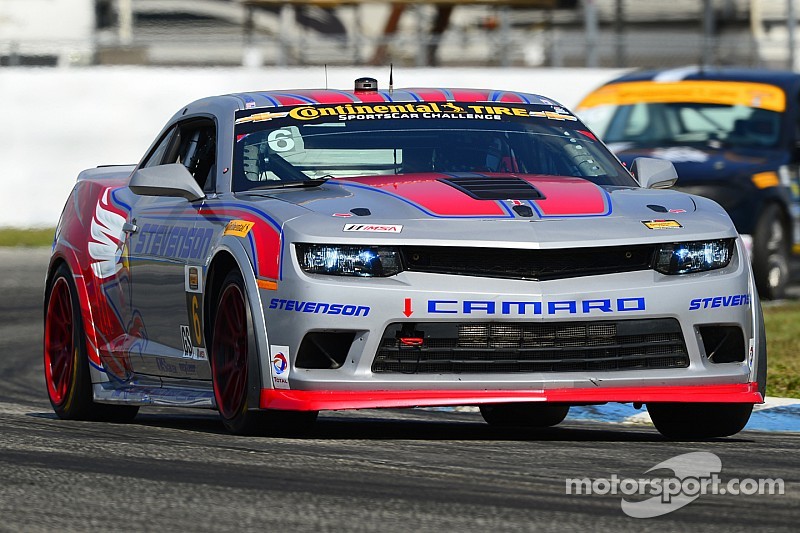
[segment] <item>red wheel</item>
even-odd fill
[[[248,360],[248,322],[243,291],[238,279],[229,275],[222,291],[216,311],[213,333],[212,358],[212,366],[215,398],[220,412],[224,420],[232,420],[243,413],[247,406]]]
[[[56,414],[63,419],[96,420],[123,422],[133,419],[138,411],[138,406],[94,404],[93,399],[92,384],[86,357],[85,340],[80,310],[72,274],[65,264],[61,264],[56,271],[48,287],[45,303],[44,352],[44,371],[49,399]]]
[[[74,321],[72,295],[68,281],[65,277],[58,277],[53,284],[50,294],[46,312],[44,362],[45,376],[50,400],[54,407],[68,407],[70,389],[74,388],[76,378],[75,367],[77,356],[76,347],[74,343]]]
[[[276,434],[299,433],[311,426],[317,417],[317,411],[297,412],[250,409],[248,399],[251,378],[257,383],[259,366],[255,354],[256,347],[243,278],[237,270],[227,274],[222,283],[214,312],[210,358],[215,399],[224,425],[232,433],[248,435],[269,433]],[[255,375],[251,376],[251,365]]]

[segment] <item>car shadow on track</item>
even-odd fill
[[[334,413],[322,415],[315,425],[300,433],[275,431],[265,428],[264,434],[252,437],[238,437],[230,435],[231,439],[267,438],[335,441],[372,440],[376,441],[407,440],[480,442],[484,441],[507,442],[537,441],[550,442],[671,442],[651,428],[623,424],[568,420],[554,428],[494,427],[483,422],[478,415],[424,412],[420,414],[414,410],[391,410],[365,415],[363,411],[352,413]],[[135,419],[126,425],[126,433],[135,431],[136,426],[193,432],[224,436],[228,435],[215,413],[155,413],[141,412]],[[746,434],[722,439],[710,439],[710,442],[753,442]],[[55,414],[41,413],[28,413],[31,417],[56,419]],[[109,424],[102,421],[94,424]]]

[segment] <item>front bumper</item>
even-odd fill
[[[260,404],[262,408],[302,410],[459,405],[521,401],[580,403],[677,401],[762,403],[756,372],[760,343],[758,303],[741,239],[732,263],[723,270],[680,276],[666,276],[650,270],[626,273],[538,282],[405,272],[391,278],[361,279],[305,275],[294,261],[286,261],[278,290],[261,290],[260,295],[267,327],[268,348],[262,352],[262,382]],[[372,366],[384,331],[392,323],[473,322],[522,323],[639,320],[671,317],[679,322],[690,364],[684,368],[490,373],[375,373]],[[299,368],[296,363],[297,351],[308,332],[352,332],[354,338],[341,365],[336,368]],[[744,355],[739,362],[716,363],[709,359],[701,337],[700,326],[735,326],[740,328]],[[288,362],[276,381],[274,358],[281,353]]]
[[[763,403],[764,399],[755,383],[741,384],[682,386],[624,387],[536,390],[437,390],[402,390],[344,391],[318,390],[314,391],[261,389],[260,407],[264,409],[294,410],[301,411],[336,410],[367,408],[393,408],[450,406],[521,402],[551,402],[575,404],[592,404],[613,402],[630,403],[675,402],[752,403]]]

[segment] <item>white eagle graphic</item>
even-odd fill
[[[92,259],[91,268],[97,278],[104,279],[113,276],[123,267],[120,261],[124,242],[123,228],[126,218],[110,210],[109,197],[110,188],[106,188],[97,205],[91,223],[91,234],[92,240],[88,244],[88,252]]]

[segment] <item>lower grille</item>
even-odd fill
[[[466,323],[393,323],[385,331],[372,366],[373,373],[478,373],[532,373],[684,368],[690,363],[679,323],[676,319],[644,319],[640,320],[545,323],[472,322]]]

